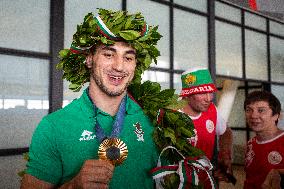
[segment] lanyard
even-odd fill
[[[93,106],[95,114],[95,119],[96,119],[94,128],[96,132],[96,135],[97,139],[100,143],[103,142],[104,139],[109,138],[118,138],[122,130],[122,128],[125,116],[126,110],[126,96],[124,96],[121,102],[115,119],[112,127],[112,131],[110,136],[107,136],[102,128],[99,123],[97,119],[97,115],[98,109],[93,102]],[[88,93],[89,98],[91,99],[89,95]]]

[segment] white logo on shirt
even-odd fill
[[[209,120],[207,120],[206,123],[206,128],[209,133],[212,133],[214,130],[214,125],[213,121]]]
[[[84,130],[81,135],[81,139],[80,137],[79,141],[88,140],[92,140],[97,137],[96,136],[95,134],[93,135],[92,136],[93,132],[85,130]]]
[[[268,155],[268,162],[273,165],[277,165],[278,164],[282,161],[282,157],[280,153],[276,151],[271,151]]]
[[[144,142],[144,137],[143,139],[144,131],[143,132],[142,127],[140,123],[138,122],[132,125],[135,127],[135,131],[134,132],[137,136],[137,141],[141,141]]]

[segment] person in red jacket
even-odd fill
[[[250,129],[255,132],[256,136],[250,139],[247,144],[245,163],[246,179],[244,185],[244,189],[254,189],[258,188],[269,189],[277,189],[284,188],[282,179],[282,187],[281,184],[281,174],[284,174],[284,149],[283,145],[284,141],[284,131],[280,130],[277,126],[279,120],[281,109],[281,103],[274,95],[269,92],[263,91],[254,91],[247,96],[244,103],[245,115],[247,124]]]
[[[231,163],[232,135],[232,131],[227,125],[225,121],[218,112],[217,107],[212,103],[214,92],[217,90],[212,80],[209,70],[205,68],[194,68],[184,72],[181,77],[182,83],[182,90],[180,95],[183,99],[187,100],[187,104],[181,111],[187,114],[193,121],[195,129],[195,137],[189,138],[189,142],[194,146],[204,151],[208,159],[213,162],[215,153],[217,148],[219,150],[218,161],[218,165],[216,166],[220,168],[220,170],[215,171],[214,176],[219,180],[223,180],[228,181],[224,174],[221,174],[221,168],[223,173],[224,172],[232,174]],[[217,140],[218,137],[219,143]]]

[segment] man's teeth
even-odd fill
[[[117,80],[120,79],[122,79],[122,77],[115,76],[111,76],[111,78],[113,78]]]

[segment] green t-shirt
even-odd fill
[[[99,142],[97,141],[94,127],[95,120],[95,116],[92,103],[85,90],[83,95],[62,109],[44,117],[34,132],[29,153],[30,158],[27,164],[27,173],[47,182],[60,185],[70,180],[77,175],[85,161],[89,159],[98,159],[98,152]],[[116,167],[110,184],[110,188],[121,188],[125,189],[136,188],[154,188],[154,182],[149,173],[150,169],[156,166],[157,158],[157,150],[152,138],[153,127],[149,120],[143,112],[139,105],[127,96],[126,103],[126,113],[121,133],[119,137],[127,146],[128,150],[128,156],[122,165]],[[97,120],[106,133],[111,133],[114,118],[108,114],[99,110],[97,114]]]

